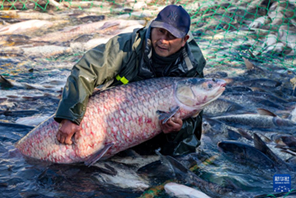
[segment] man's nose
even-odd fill
[[[167,43],[168,41],[168,35],[167,34],[163,34],[160,38],[160,41],[163,43]]]

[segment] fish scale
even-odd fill
[[[214,81],[211,79],[202,79],[194,78],[190,82],[190,78],[158,78],[130,83],[129,84],[115,87],[96,93],[90,97],[85,115],[80,125],[79,138],[75,139],[74,144],[70,145],[60,144],[55,137],[59,128],[59,123],[55,122],[53,116],[35,128],[24,137],[16,144],[16,148],[25,156],[46,161],[57,163],[71,163],[82,162],[103,149],[107,145],[113,144],[102,157],[107,158],[119,152],[148,140],[155,136],[161,132],[157,111],[158,110],[169,112],[172,108],[180,105],[185,107],[187,105],[178,100],[179,95],[178,91],[178,87],[191,86],[189,93],[182,91],[182,94],[190,95],[198,101],[194,104],[199,104],[206,97],[196,97],[196,93],[190,93],[193,91],[208,95],[207,101],[203,101],[203,105],[180,108],[179,112],[182,119],[198,114],[204,106],[218,98],[223,92],[225,88],[225,82],[222,80]],[[211,86],[206,85],[211,84]]]

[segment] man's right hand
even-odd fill
[[[66,144],[72,144],[72,137],[75,133],[76,138],[78,137],[78,133],[77,133],[80,129],[80,127],[76,124],[68,120],[62,120],[61,123],[61,125],[56,136],[58,141],[61,143]]]

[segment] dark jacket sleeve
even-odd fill
[[[79,125],[85,113],[87,104],[90,96],[93,92],[95,87],[104,83],[114,78],[117,74],[126,54],[122,48],[125,43],[120,39],[122,38],[117,36],[109,40],[106,44],[100,45],[93,49],[88,51],[81,59],[72,69],[71,73],[67,80],[59,105],[54,117],[57,122],[59,122],[63,119],[69,120]]]

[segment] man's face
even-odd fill
[[[151,34],[152,45],[155,51],[158,55],[163,57],[167,57],[175,53],[179,50],[185,45],[187,40],[188,40],[189,36],[187,35],[183,38],[177,38],[171,34],[171,33],[166,30],[162,28],[153,28]]]

